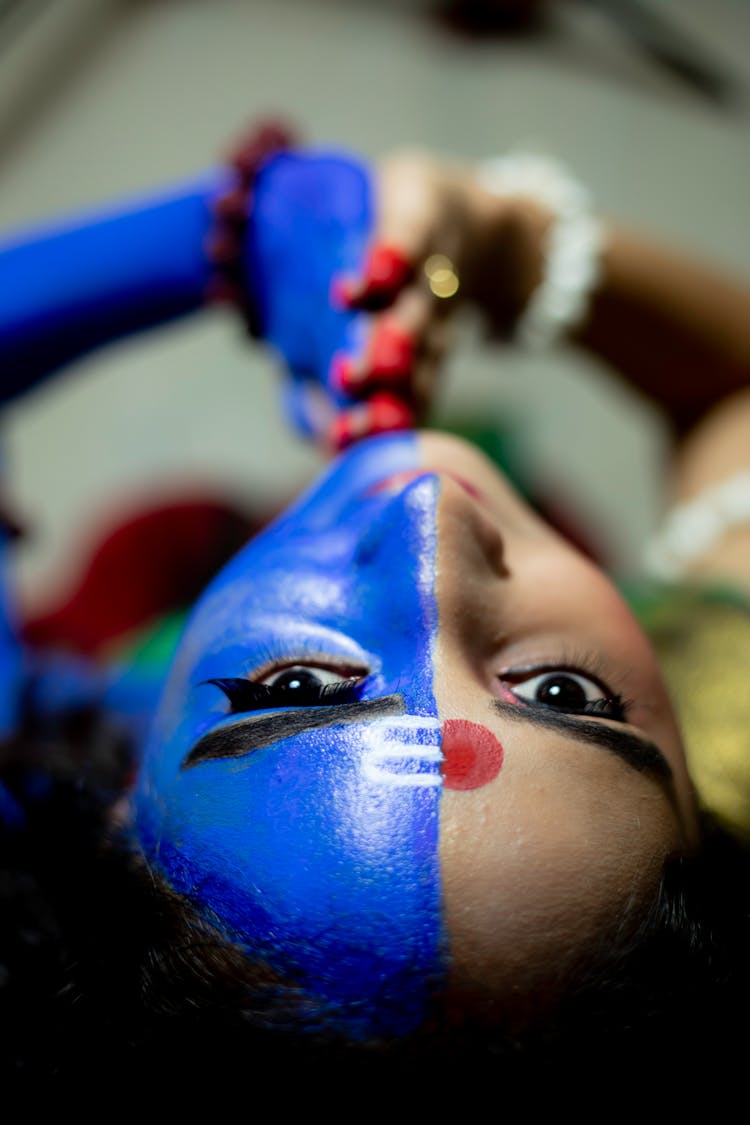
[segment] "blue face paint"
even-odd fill
[[[418,477],[395,495],[371,489],[386,478],[418,468],[415,437],[403,433],[370,440],[348,452],[311,491],[235,559],[207,591],[195,611],[177,655],[137,786],[137,828],[147,860],[225,933],[298,986],[331,1027],[354,1039],[408,1034],[422,1023],[443,968],[437,835],[440,776],[439,728],[432,684],[432,660],[438,619],[434,595],[436,478]],[[246,676],[271,663],[323,665],[324,659],[370,669],[361,700],[397,699],[349,722],[344,704],[334,724],[253,744],[253,723],[239,726],[240,754],[185,763],[191,751],[206,733],[256,717],[228,713],[227,701],[210,679]]]

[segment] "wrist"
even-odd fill
[[[601,226],[593,214],[588,192],[564,168],[548,158],[530,154],[513,154],[484,162],[478,170],[478,181],[485,190],[503,201],[507,213],[503,254],[495,259],[495,277],[514,278],[512,297],[516,301],[517,316],[512,329],[516,341],[529,348],[544,347],[575,328],[584,320],[592,293],[599,279],[603,234]]]
[[[274,121],[264,121],[250,130],[233,149],[227,161],[229,177],[224,189],[212,202],[212,225],[205,243],[205,252],[211,265],[212,273],[204,296],[207,303],[221,303],[234,305],[241,313],[251,334],[259,337],[260,331],[255,304],[243,263],[245,233],[252,212],[253,192],[256,175],[265,162],[293,143],[293,133],[284,126]]]
[[[544,244],[554,218],[551,210],[534,199],[518,195],[505,196],[492,193],[477,184],[478,205],[477,210],[480,220],[472,297],[485,314],[493,331],[511,338],[517,324],[544,276]]]

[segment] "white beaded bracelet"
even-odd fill
[[[516,340],[532,350],[546,347],[582,321],[587,310],[591,293],[599,278],[603,233],[601,224],[592,216],[590,194],[558,163],[547,157],[530,153],[515,153],[481,162],[477,171],[478,181],[487,190],[497,195],[523,195],[539,201],[553,211],[555,219],[547,237],[544,275],[516,324],[514,335]]]
[[[717,543],[726,531],[735,526],[750,522],[750,470],[742,470],[719,484],[705,490],[694,499],[675,507],[668,516],[663,528],[648,542],[644,551],[644,563],[649,573],[655,577],[670,581],[682,576],[690,564],[704,554]]]

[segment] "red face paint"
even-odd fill
[[[495,736],[484,726],[465,720],[450,719],[443,722],[441,747],[444,756],[441,768],[446,789],[467,790],[478,788],[493,780],[499,773],[503,760],[503,747]]]

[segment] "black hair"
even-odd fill
[[[243,1076],[283,1058],[284,1066],[324,1074],[375,1074],[380,1082],[389,1074],[433,1075],[444,1063],[451,1073],[532,1085],[540,1073],[578,1073],[581,1067],[639,1073],[666,1065],[667,1058],[724,1060],[741,1047],[736,1029],[744,1019],[750,994],[750,895],[747,851],[707,818],[703,847],[696,855],[668,861],[654,905],[634,933],[597,951],[563,1002],[520,1029],[444,1024],[438,1011],[433,1025],[409,1042],[355,1047],[330,1041],[305,1008],[303,992],[226,941],[181,898],[152,875],[117,827],[116,806],[133,768],[128,747],[121,734],[99,714],[86,711],[71,718],[52,740],[28,722],[23,737],[2,749],[0,772],[8,809],[17,808],[0,833],[0,1074],[23,1088],[77,1089],[93,1075],[125,1088],[182,1077]]]

